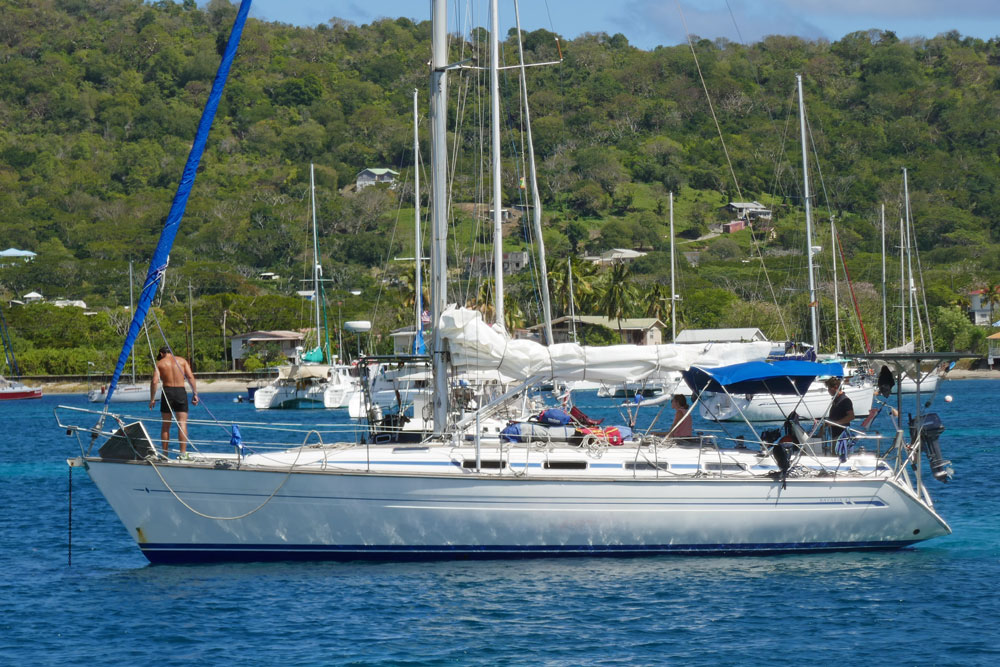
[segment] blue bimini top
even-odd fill
[[[760,393],[802,395],[817,376],[843,376],[843,368],[841,364],[821,363],[802,361],[777,361],[773,362],[753,361],[732,365],[712,368],[692,367],[682,373],[685,381],[692,391],[699,392],[703,391],[754,394]]]

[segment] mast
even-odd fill
[[[422,240],[420,210],[419,154],[418,108],[418,89],[413,89],[413,98],[414,142],[414,187],[415,209],[415,244],[414,248],[415,266],[415,313],[414,354],[418,351],[418,339],[420,335],[422,323],[421,317],[423,308],[422,299],[422,275],[421,266]]]
[[[674,218],[674,199],[672,190],[669,195],[669,222],[670,244],[670,271],[671,281],[670,285],[671,295],[671,314],[672,342],[676,341],[676,301],[675,270],[676,266],[675,261]]]
[[[806,229],[807,251],[808,284],[809,288],[809,308],[813,350],[818,354],[818,318],[817,314],[818,306],[814,279],[812,255],[812,228],[807,153],[805,115],[802,86],[802,75],[796,75],[800,118],[802,157]]]
[[[884,203],[881,206],[881,250],[882,260],[881,264],[882,268],[882,303],[883,325],[883,349],[889,349],[887,333],[887,279],[886,264],[885,241],[885,208]]]
[[[432,47],[429,114],[431,129],[431,171],[432,177],[431,200],[431,307],[434,325],[432,343],[432,367],[434,380],[433,427],[435,435],[443,434],[446,425],[448,409],[446,351],[438,322],[446,306],[447,290],[446,243],[447,239],[446,144],[447,110],[447,14],[445,0],[432,0]]]
[[[567,258],[568,272],[568,286],[569,290],[570,312],[573,342],[577,343],[577,333],[575,317],[575,301],[573,288],[572,257]]]
[[[839,311],[839,293],[837,277],[837,243],[834,218],[832,214],[830,219],[831,235],[831,250],[832,268],[835,324],[835,342],[836,340],[835,352],[838,356],[841,352],[840,326]]]
[[[520,80],[523,93],[523,98],[529,160],[529,173],[531,182],[534,231],[538,245],[539,265],[545,337],[546,344],[550,345],[554,342],[552,330],[551,306],[547,274],[547,267],[544,242],[542,236],[541,209],[540,196],[538,192],[537,177],[527,90],[523,46],[519,16],[519,3],[515,0],[514,4],[520,67]]]
[[[904,237],[904,222],[902,217],[900,217],[899,226],[900,272],[900,301],[899,305],[901,316],[901,345],[905,345],[907,341],[906,332],[905,286]]]
[[[907,279],[907,306],[910,312],[910,336],[914,343],[916,339],[914,331],[914,295],[915,287],[913,278],[911,254],[910,231],[910,213],[908,189],[908,178],[907,169],[903,167],[904,189],[904,195],[906,247]]]
[[[498,0],[490,0],[491,23],[490,48],[491,114],[492,152],[493,228],[494,286],[495,324],[505,331],[504,296],[503,265],[503,247],[501,209],[502,205],[501,178],[499,88],[499,67]]]
[[[192,372],[194,369],[194,364],[193,360],[194,350],[193,310],[193,300],[192,291],[193,289],[192,284],[189,279],[188,288],[189,296],[188,300],[189,310],[189,321],[190,325],[189,332],[189,359],[188,359]]]
[[[129,262],[130,312],[130,316],[134,315],[134,290],[133,267],[133,263],[131,258]],[[135,355],[134,350],[130,353],[131,359],[131,381],[133,385],[136,383],[136,370]]]
[[[318,244],[314,176],[314,166],[311,162],[310,167],[310,184],[311,204],[314,260],[313,267],[313,298],[315,306],[315,319],[317,342],[317,347],[322,348],[320,329],[320,298],[319,285],[321,270]]]

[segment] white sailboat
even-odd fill
[[[220,447],[215,423],[208,439],[192,439],[191,460],[162,459],[141,423],[129,424],[109,434],[98,427],[76,427],[61,418],[60,425],[81,435],[82,455],[69,464],[85,468],[146,557],[154,563],[278,559],[400,559],[569,555],[737,554],[897,548],[950,532],[935,510],[920,476],[921,439],[908,449],[899,430],[890,447],[877,445],[843,454],[843,459],[819,453],[807,436],[787,448],[760,438],[756,449],[706,441],[684,443],[650,432],[614,446],[605,433],[588,431],[578,445],[543,438],[521,443],[481,437],[480,424],[492,406],[464,415],[453,409],[454,394],[445,367],[466,373],[496,372],[523,381],[524,391],[543,378],[613,383],[703,365],[762,359],[771,347],[768,343],[587,347],[568,343],[547,346],[511,338],[483,322],[478,312],[446,306],[444,140],[448,66],[445,1],[434,0],[432,7],[431,107],[433,192],[432,219],[433,404],[430,411],[434,436],[410,446],[359,444],[315,423],[287,429],[285,444],[268,448],[264,439],[276,440],[280,427],[245,425]],[[87,448],[92,432],[103,442],[97,452]],[[495,401],[523,400],[512,390]]]
[[[923,342],[923,326],[921,322],[919,304],[915,305],[916,295],[916,283],[913,278],[912,264],[903,260],[910,257],[910,238],[912,230],[910,212],[907,169],[903,168],[905,218],[900,218],[900,337],[902,344],[898,347],[885,350],[890,353],[915,353],[914,321],[920,326],[920,338]],[[937,389],[940,376],[940,369],[935,367],[929,370],[916,369],[898,378],[894,391],[900,394],[933,394]],[[888,330],[885,292],[887,281],[885,258],[885,216],[883,204],[881,212],[883,298],[883,340],[888,341]],[[924,307],[931,346],[933,350],[933,335],[925,298]],[[907,315],[909,311],[910,332],[907,336]]]
[[[735,396],[727,394],[709,393],[702,398],[700,412],[703,418],[716,421],[748,420],[753,421],[784,421],[792,412],[803,418],[820,419],[829,411],[832,399],[822,381],[824,374],[820,374],[820,379],[816,381],[805,391],[791,394],[777,394],[766,392]],[[797,80],[802,152],[807,264],[809,297],[809,311],[813,350],[818,350],[818,304],[813,265],[811,198],[809,186],[809,179],[805,108],[803,99],[801,74],[796,76]],[[874,385],[869,378],[862,376],[853,376],[850,384],[843,385],[844,393],[851,399],[856,416],[867,414],[871,409],[874,396]],[[837,347],[839,347],[839,320],[837,326]],[[843,368],[838,365],[839,372],[843,374]]]
[[[276,379],[255,391],[253,398],[255,409],[321,409],[346,406],[350,400],[349,392],[345,390],[338,392],[335,388],[329,392],[331,380],[340,381],[344,379],[339,368],[327,363],[329,351],[322,344],[321,296],[320,287],[321,269],[317,235],[314,166],[310,164],[310,186],[313,238],[313,282],[314,320],[317,339],[315,348],[307,352],[297,351],[294,364],[280,367]]]
[[[42,398],[42,389],[38,387],[30,387],[19,380],[20,370],[18,366],[12,343],[2,309],[0,309],[0,341],[3,347],[5,365],[15,377],[9,378],[0,375],[0,400],[15,400],[37,398]]]
[[[136,383],[136,374],[135,357],[134,352],[131,356],[131,382],[118,384],[111,396],[110,403],[143,402],[150,400],[149,385]],[[105,385],[88,390],[88,402],[104,402],[107,397],[108,387]],[[129,277],[130,313],[134,313],[133,264],[130,260],[129,265]],[[154,400],[159,398],[162,390],[162,386],[158,385]]]

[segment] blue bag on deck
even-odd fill
[[[563,410],[556,408],[551,408],[542,411],[537,418],[540,423],[556,426],[563,426],[569,424],[572,420],[571,416]]]
[[[517,443],[521,441],[521,425],[517,423],[511,423],[501,431],[500,436],[501,440],[512,443]]]

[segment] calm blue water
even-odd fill
[[[83,471],[73,474],[73,566],[67,567],[67,458],[79,454],[75,441],[56,429],[51,410],[58,403],[86,406],[84,396],[0,403],[0,664],[312,665],[317,664],[431,665],[730,664],[774,665],[808,661],[846,665],[880,663],[958,665],[998,663],[1000,623],[1000,461],[1000,381],[945,381],[939,395],[953,394],[954,403],[936,402],[947,430],[941,442],[957,473],[952,484],[930,486],[938,507],[955,534],[900,552],[742,558],[575,559],[404,564],[330,563],[150,567]],[[232,405],[230,396],[206,394],[211,409],[219,418],[258,417],[250,405]],[[276,421],[290,420],[291,413],[268,413]]]

